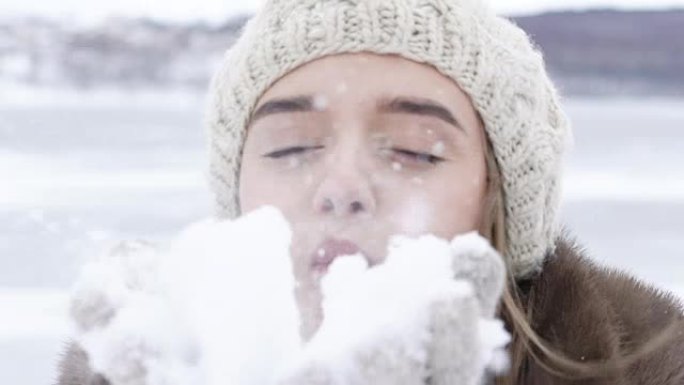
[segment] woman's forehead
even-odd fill
[[[281,121],[285,116],[308,115],[319,113],[341,116],[378,115],[386,116],[402,114],[406,117],[418,117],[449,125],[465,133],[476,129],[481,125],[470,99],[452,79],[448,78],[429,65],[418,63],[398,56],[359,53],[329,56],[310,62],[295,69],[280,78],[262,95],[252,113],[249,125],[276,115]]]

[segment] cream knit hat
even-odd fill
[[[546,73],[543,60],[524,32],[507,20],[497,16],[478,0],[268,0],[258,14],[248,22],[242,35],[226,55],[223,65],[213,78],[207,116],[210,152],[210,180],[219,217],[235,217],[238,213],[238,182],[241,154],[249,118],[260,96],[280,77],[299,66],[327,55],[365,51],[381,54],[395,54],[414,61],[430,65],[455,81],[469,96],[483,120],[502,174],[506,210],[507,264],[517,278],[525,277],[538,270],[546,253],[552,250],[559,231],[556,220],[558,206],[561,157],[566,139],[569,135],[569,125],[560,108],[556,92]]]

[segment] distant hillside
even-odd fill
[[[95,87],[99,86],[154,87],[180,86],[204,88],[223,53],[235,40],[246,19],[238,16],[220,26],[164,24],[147,20],[112,20],[97,27],[79,28],[48,20],[28,19],[0,21],[0,81],[57,86]],[[596,10],[581,12],[557,12],[512,19],[530,34],[545,54],[549,70],[565,94],[615,94],[684,95],[684,10],[623,12],[610,10]]]
[[[608,10],[581,12],[562,12],[515,18],[515,22],[529,33],[545,54],[548,67],[570,93],[587,93],[640,92],[684,95],[684,10],[627,12],[620,12]]]
[[[0,21],[0,81],[7,80],[31,84],[55,86],[74,86],[84,88],[102,86],[131,87],[205,87],[211,74],[225,51],[235,40],[246,19],[241,17],[229,20],[221,26],[163,24],[148,20],[126,19],[113,19],[95,27],[75,27],[51,20],[27,19]]]

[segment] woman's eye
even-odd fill
[[[322,146],[294,146],[285,148],[268,153],[263,156],[274,159],[282,158],[294,155],[300,155],[305,153],[311,151],[317,150],[323,148]]]
[[[444,161],[445,159],[428,153],[418,152],[404,149],[396,148],[392,150],[398,155],[411,161],[423,163],[433,164],[437,164]]]

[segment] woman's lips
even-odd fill
[[[319,245],[314,252],[311,261],[312,261],[311,266],[314,271],[321,273],[325,273],[336,257],[347,256],[362,253],[359,247],[354,243],[347,240],[333,239],[331,238],[326,240]]]

